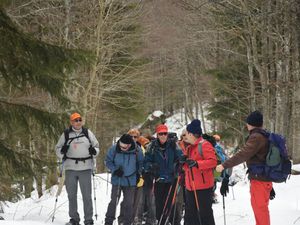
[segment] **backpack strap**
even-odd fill
[[[203,158],[203,153],[202,144],[203,144],[205,140],[201,140],[198,144],[198,151],[201,157]]]
[[[86,137],[88,140],[90,144],[91,147],[92,145],[91,140],[90,140],[88,132],[88,128],[82,127],[82,133],[84,133],[80,135],[72,138],[69,137],[69,134],[72,130],[72,126],[70,126],[70,127],[64,130],[65,141],[64,145],[70,145],[70,144],[74,139],[82,137]],[[83,158],[77,158],[67,157],[66,153],[65,155],[64,153],[63,160],[70,159],[75,160],[77,165],[78,161],[82,161],[85,162],[85,160],[90,159],[92,159],[92,156]]]

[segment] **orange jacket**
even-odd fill
[[[193,167],[190,169],[186,163],[183,167],[185,171],[185,182],[186,188],[190,191],[195,190],[193,189],[199,190],[206,189],[210,188],[214,186],[214,178],[213,171],[217,164],[217,160],[215,152],[212,145],[207,141],[200,137],[194,144],[187,147],[187,157],[196,161],[198,166],[199,167]],[[200,155],[198,146],[200,143],[202,146],[202,151],[203,155],[204,156]],[[192,171],[194,178],[194,182],[191,172]]]

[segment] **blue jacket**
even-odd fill
[[[159,173],[157,178],[158,182],[169,183],[173,182],[173,181],[177,175],[177,171],[175,171],[175,166],[177,162],[178,164],[179,158],[183,155],[182,151],[177,144],[173,141],[167,140],[164,152],[160,148],[159,140],[155,138],[149,145],[145,154],[144,165],[145,172],[151,172],[151,165],[156,164],[160,165],[159,166]]]
[[[120,150],[118,143],[114,145],[109,149],[105,159],[105,164],[106,166],[112,173],[119,168],[122,167],[124,173],[122,177],[117,177],[119,176],[112,175],[111,179],[111,183],[114,185],[129,186],[136,186],[137,177],[137,173],[141,175],[143,163],[143,154],[141,148],[136,144],[132,146],[129,150],[125,152]]]

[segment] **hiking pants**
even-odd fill
[[[251,203],[254,214],[255,215],[256,225],[270,225],[270,220],[269,211],[268,207],[269,203],[270,192],[272,188],[272,182],[268,182],[255,180],[251,180],[250,183],[250,187]]]
[[[200,216],[201,220],[201,225],[215,225],[212,206],[212,199],[211,197],[213,192],[213,188],[208,188],[210,189],[197,190],[196,192],[199,205]],[[185,206],[184,224],[187,225],[199,225],[200,223],[199,224],[198,210],[196,204],[194,191],[190,191],[186,189],[185,196],[186,199]]]
[[[146,225],[154,225],[156,224],[155,209],[155,201],[154,194],[152,188],[152,187],[147,186],[143,186],[142,195],[138,204],[136,218],[138,223],[136,224],[142,224],[144,210],[145,211],[147,212],[146,217]]]
[[[91,193],[92,193],[91,180],[92,171],[90,170],[77,171],[75,170],[66,170],[65,173],[65,184],[68,196],[69,204],[69,217],[79,222],[80,218],[78,212],[77,199],[78,181],[79,183],[83,201],[84,211],[84,223],[93,222],[92,215],[93,217],[93,209]]]
[[[159,223],[161,217],[162,215],[162,219],[160,224],[165,224],[165,220],[167,219],[168,212],[170,216],[168,221],[172,224],[174,213],[175,205],[173,205],[171,209],[171,203],[175,192],[176,195],[177,189],[176,191],[174,190],[176,186],[177,179],[175,179],[172,186],[172,183],[158,183],[160,182],[155,183],[154,193],[155,193],[156,216],[156,217]],[[180,225],[180,222],[182,218],[181,216],[181,212],[178,212],[183,208],[180,208],[176,207],[175,217],[174,222],[175,225]],[[163,210],[166,202],[167,200],[167,204],[165,209],[163,213]],[[171,186],[171,191],[169,195],[169,190]],[[170,208],[171,210],[171,212],[170,213]]]
[[[120,199],[121,191],[123,192],[123,200],[121,204],[120,212],[120,216],[118,218],[118,223],[121,224],[127,225],[131,225],[133,218],[133,209],[134,197],[136,186],[132,186],[126,187],[125,186],[113,185],[112,187],[111,196],[111,200],[109,204],[107,209],[105,221],[105,225],[112,225],[116,217],[116,209],[119,199]]]

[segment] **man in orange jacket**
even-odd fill
[[[215,225],[212,207],[212,199],[211,197],[213,193],[214,179],[213,171],[217,164],[217,159],[212,144],[202,138],[201,120],[196,119],[187,125],[186,140],[190,144],[187,148],[186,157],[182,161],[185,174],[185,182],[186,190],[185,197],[186,195],[185,214],[184,219],[185,225]]]

